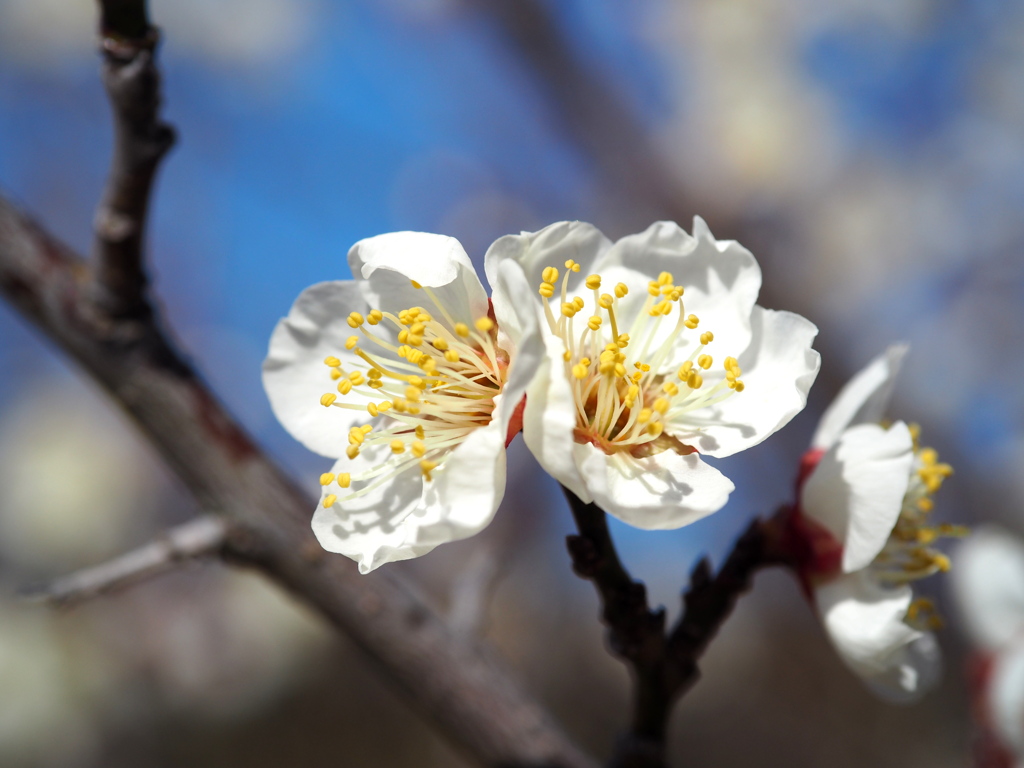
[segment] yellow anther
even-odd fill
[[[422,440],[425,436],[425,432],[422,425],[418,425],[415,429],[415,433],[416,437]]]
[[[628,294],[628,286],[621,282],[616,284],[614,291],[617,298],[622,298]]]
[[[347,378],[342,378],[337,385],[337,389],[340,394],[345,395],[349,394],[353,387],[353,382]]]
[[[642,424],[648,422],[652,415],[651,409],[647,408],[643,408],[638,415],[637,419],[638,423]]]
[[[364,320],[363,316],[357,312],[351,312],[348,317],[347,320],[348,325],[353,328],[358,328],[363,324]]]
[[[591,275],[586,278],[585,282],[586,288],[593,290],[599,289],[601,285],[601,279],[600,275]]]
[[[713,341],[714,337],[713,332],[708,331],[701,334],[700,339],[700,344],[705,345]]]
[[[676,286],[665,295],[667,299],[674,302],[679,300],[683,294],[683,288]]]
[[[476,320],[475,325],[478,331],[486,333],[490,331],[494,327],[494,323],[489,317],[482,317]]]
[[[372,380],[378,380],[382,378],[383,374],[381,370],[375,368],[371,368],[367,373],[367,377]]]
[[[410,332],[406,339],[408,344],[413,347],[419,346],[423,341],[423,336],[419,335],[415,335]]]
[[[922,527],[916,533],[916,540],[918,543],[927,545],[935,541],[940,536],[937,530],[932,528]]]
[[[419,414],[421,409],[417,405],[411,404],[407,404],[407,412],[411,415],[415,415]]]
[[[663,392],[671,397],[677,396],[679,392],[678,386],[674,382],[670,381],[666,381],[662,386]]]
[[[425,479],[429,481],[431,480],[431,471],[437,467],[439,463],[426,459],[422,459],[420,462],[421,471]]]
[[[389,401],[383,401],[377,404],[378,409],[379,413],[384,413],[390,410],[393,404]]]
[[[431,342],[433,347],[438,350],[442,352],[447,351],[449,346],[446,340],[442,338],[436,338]]]
[[[687,317],[684,323],[687,328],[694,329],[699,325],[699,319],[696,315],[692,314]]]
[[[923,464],[927,466],[936,464],[938,458],[938,454],[936,450],[932,448],[924,448],[919,452],[919,457]]]
[[[351,477],[350,473],[340,473],[337,475],[337,479],[338,485],[342,488],[346,488],[350,487],[351,483]]]
[[[564,263],[565,268],[578,273],[580,270],[580,265],[574,261],[570,259]]]
[[[336,394],[330,393],[325,393],[320,399],[321,405],[326,407],[330,406],[334,403],[337,398]]]
[[[606,309],[610,309],[613,305],[614,301],[613,297],[609,294],[602,294],[599,298],[598,303],[600,307]]]
[[[541,278],[544,282],[553,284],[559,278],[559,272],[557,268],[548,265],[542,272]]]
[[[691,372],[688,377],[686,382],[688,387],[695,390],[700,388],[703,383],[703,379],[701,375],[695,372]]]
[[[425,454],[427,449],[424,443],[418,440],[412,443],[411,447],[411,451],[415,457],[422,458]]]
[[[571,318],[575,315],[577,311],[574,304],[571,302],[562,303],[561,312],[563,316]]]
[[[948,556],[940,553],[934,553],[932,561],[939,571],[944,573],[949,571],[951,566],[951,562]]]
[[[450,350],[445,351],[444,356],[445,360],[450,363],[457,363],[460,359],[458,353],[454,350],[448,349]]]
[[[414,322],[409,328],[409,334],[412,335],[422,336],[425,330],[425,324],[421,322]]]
[[[395,410],[400,413],[403,413],[407,411],[408,407],[407,401],[403,398],[395,398],[392,402]]]
[[[373,430],[373,426],[369,424],[365,424],[357,428],[365,435],[369,434]]]
[[[399,454],[403,453],[405,449],[405,445],[401,439],[395,439],[390,442],[390,447],[391,451],[395,454]]]
[[[744,382],[737,380],[732,388],[736,393],[742,392],[745,388]]]
[[[581,311],[585,306],[585,301],[581,297],[577,296],[572,299],[572,302],[576,310],[577,311]]]
[[[341,366],[341,361],[337,357],[329,356],[324,359],[324,364],[330,367],[335,368]]]
[[[360,450],[358,445],[349,445],[346,451],[346,455],[350,460],[354,460],[359,454]]]
[[[632,407],[633,403],[634,403],[636,398],[639,394],[640,389],[638,385],[632,383],[627,390],[626,398],[627,406]]]
[[[405,395],[408,400],[414,402],[418,401],[421,397],[422,391],[421,389],[415,386],[408,386],[405,391]]]
[[[614,367],[614,373],[616,377],[624,377],[626,374],[626,370],[625,366],[621,363],[616,363]]]
[[[379,323],[383,317],[383,313],[377,309],[373,309],[368,313],[367,318],[367,322],[371,325],[375,325]]]
[[[350,444],[359,445],[365,440],[365,433],[358,427],[352,427],[349,431],[349,435],[348,435]]]
[[[551,283],[547,282],[542,282],[538,290],[538,291],[541,296],[545,298],[551,298],[554,294],[555,290],[555,286]]]
[[[415,375],[410,375],[406,380],[409,385],[416,387],[422,390],[426,389],[427,385],[426,381],[422,378]]]
[[[397,338],[400,344],[405,345],[409,337],[409,333],[408,329],[403,329],[399,331]]]
[[[416,281],[414,280],[410,280],[411,284],[414,289],[421,289],[422,285]]]
[[[584,379],[588,376],[589,370],[588,366],[581,361],[572,367],[572,372],[575,378],[580,380]]]
[[[653,422],[648,425],[646,429],[647,433],[652,436],[656,437],[660,436],[664,429],[664,425],[660,422]]]
[[[663,286],[672,284],[674,282],[673,275],[666,271],[662,271],[659,275],[657,279],[658,284]]]
[[[353,371],[349,373],[348,378],[354,386],[360,386],[365,382],[365,378],[361,371]]]
[[[372,379],[366,384],[372,389],[379,389],[383,388],[384,384],[383,380],[376,379]]]
[[[332,507],[337,501],[337,495],[333,494],[328,494],[323,500],[323,507],[328,508]]]
[[[697,360],[698,364],[702,369],[706,370],[710,368],[713,362],[713,358],[709,355],[705,354],[701,354]]]
[[[918,500],[916,505],[919,510],[923,512],[931,512],[934,508],[934,504],[933,500],[927,497],[923,497]]]
[[[670,404],[666,398],[660,397],[654,401],[652,409],[663,415],[668,411]]]
[[[563,360],[568,363],[571,359],[571,354],[567,349],[563,354]]]
[[[326,486],[333,482],[336,476],[332,473],[323,473],[320,477],[320,483],[322,486]]]
[[[377,417],[379,414],[379,409],[373,402],[367,404],[366,408],[371,417]]]
[[[359,338],[355,335],[348,337],[345,343],[345,348],[348,350],[352,350],[358,344]]]
[[[692,361],[685,361],[679,369],[677,375],[680,380],[685,381],[689,378],[693,367]]]
[[[342,377],[344,372],[339,368],[332,368],[330,372],[330,378],[335,381]]]
[[[661,288],[660,284],[656,281],[651,281],[648,285],[648,291],[649,295],[655,297],[660,296]]]
[[[593,331],[597,331],[600,327],[602,323],[602,317],[595,315],[589,318],[588,323],[588,327]]]

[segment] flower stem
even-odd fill
[[[740,537],[717,574],[713,574],[707,558],[701,560],[693,570],[689,587],[683,595],[684,611],[678,622],[666,632],[664,608],[650,609],[644,584],[632,578],[617,554],[604,511],[593,504],[586,503],[564,488],[579,533],[566,538],[575,573],[593,582],[601,600],[603,622],[608,628],[608,649],[629,667],[632,679],[632,713],[629,729],[619,739],[609,768],[666,768],[665,742],[670,714],[676,701],[700,678],[697,662],[731,612],[739,596],[750,588],[755,573],[766,566],[788,564],[781,548],[788,508],[783,508],[770,520],[755,519]]]

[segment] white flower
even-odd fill
[[[805,460],[797,513],[793,517],[793,529],[803,548],[802,573],[831,640],[844,662],[881,696],[894,701],[908,701],[918,697],[938,681],[941,660],[931,629],[939,624],[930,599],[914,597],[910,582],[949,568],[949,559],[929,545],[941,536],[963,535],[959,526],[930,526],[928,518],[933,506],[932,496],[952,469],[938,462],[935,450],[917,446],[917,430],[899,421],[887,427],[880,425],[905,348],[897,345],[875,360],[847,384],[823,416]]]
[[[538,287],[547,321],[546,361],[528,391],[523,437],[543,467],[584,502],[593,502],[625,522],[644,529],[678,528],[723,507],[734,485],[701,457],[726,457],[765,440],[801,410],[819,367],[819,354],[810,347],[818,329],[807,320],[789,312],[767,310],[755,304],[761,283],[761,272],[752,254],[734,241],[715,241],[702,219],[695,218],[693,237],[671,222],[661,222],[613,244],[593,226],[579,222],[560,222],[537,232],[504,237],[491,246],[484,261],[489,275],[510,260],[520,263],[530,283]]]
[[[983,743],[999,753],[1003,764],[1024,767],[1024,545],[1015,537],[995,527],[979,529],[955,552],[954,591],[968,634],[981,653],[980,675],[976,679],[977,713],[983,733]]]
[[[348,254],[354,280],[319,283],[305,290],[273,332],[262,378],[273,409],[285,428],[309,449],[337,460],[331,471],[321,476],[321,501],[313,517],[313,529],[323,548],[355,559],[364,573],[388,562],[420,556],[442,543],[468,537],[488,525],[505,492],[505,443],[527,387],[544,356],[534,306],[523,298],[530,291],[521,270],[510,263],[490,273],[494,311],[465,251],[455,238],[401,231],[359,241]]]

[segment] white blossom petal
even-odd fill
[[[320,501],[313,515],[312,529],[324,550],[345,555],[358,563],[360,572],[365,574],[385,563],[418,557],[430,551],[436,544],[417,544],[419,523],[428,515],[436,517],[436,510],[430,510],[424,499],[424,483],[420,472],[413,466],[410,471],[403,472],[363,496],[325,508],[322,501],[330,494],[339,495],[351,492],[334,484],[322,487]],[[333,467],[333,473],[366,471],[387,461],[390,457],[386,446],[366,448],[356,459],[340,459]]]
[[[734,489],[733,483],[716,469],[703,462],[698,454],[682,455],[670,450],[639,459],[617,454],[610,455],[590,444],[574,445],[574,458],[594,503],[606,512],[631,525],[648,530],[664,530],[682,527],[721,509]]]
[[[998,650],[1015,638],[1024,636],[1024,545],[1014,536],[994,526],[975,529],[969,538],[962,542],[954,554],[952,574],[953,586],[964,622],[975,643],[988,650]]]
[[[1010,750],[1019,761],[1024,762],[1024,640],[1020,640],[997,656],[991,672],[991,682],[987,691],[988,710],[991,714],[994,728],[1004,746]]]
[[[803,486],[800,503],[802,512],[828,529],[843,546],[842,571],[848,573],[867,567],[884,547],[900,515],[913,461],[913,443],[906,424],[898,422],[887,430],[875,424],[864,424],[848,429],[839,440],[822,458]]]
[[[279,321],[271,337],[268,354],[263,366],[263,382],[274,414],[291,435],[312,451],[331,458],[344,455],[349,427],[366,419],[367,414],[359,411],[324,407],[319,404],[321,396],[336,389],[323,359],[332,355],[345,362],[354,359],[345,349],[345,340],[355,332],[345,322],[351,311],[366,312],[366,306],[359,289],[354,281],[334,281],[314,285],[302,292],[286,317]]]
[[[574,461],[575,429],[577,422],[577,412],[570,384],[564,373],[564,346],[558,337],[544,333],[544,359],[527,391],[523,428],[524,441],[543,469],[587,504],[594,501]]]
[[[636,313],[640,312],[647,295],[647,283],[663,272],[671,273],[675,283],[685,289],[683,303],[687,314],[696,314],[700,320],[700,329],[714,331],[714,350],[724,350],[723,355],[738,356],[749,345],[751,338],[751,316],[761,285],[761,271],[753,255],[736,241],[716,241],[701,218],[695,216],[692,236],[674,222],[661,221],[653,224],[644,232],[622,238],[596,260],[593,270],[604,277],[608,286],[622,280],[631,290],[623,306],[623,327],[628,327]],[[663,368],[674,370],[696,345],[697,333],[687,333],[679,336],[675,345],[676,352],[667,359]],[[667,336],[673,324],[666,324],[661,336]],[[662,340],[656,336],[655,345]]]
[[[571,258],[582,266],[579,272],[570,274],[569,293],[576,291],[578,286],[593,270],[593,266],[600,256],[611,247],[611,242],[593,225],[577,221],[564,221],[552,224],[536,232],[523,232],[518,235],[508,235],[500,238],[491,245],[485,256],[485,272],[492,287],[495,282],[497,265],[502,261],[512,259],[521,265],[532,295],[542,281],[541,274],[546,267],[553,266],[564,274],[564,263]]]
[[[846,665],[864,680],[878,694],[894,702],[907,702],[917,699],[937,683],[941,669],[941,660],[933,636],[911,628],[903,621],[912,600],[912,590],[906,585],[893,588],[882,587],[866,570],[833,579],[815,588],[815,600],[830,640]]]
[[[543,343],[540,336],[539,324],[541,320],[538,315],[539,309],[538,303],[532,299],[530,287],[520,266],[515,261],[507,260],[493,265],[488,277],[492,290],[492,302],[499,333],[499,346],[511,353],[517,353],[525,338],[529,337],[535,353],[539,356],[543,356]]]
[[[703,454],[714,457],[726,457],[756,445],[787,424],[806,404],[807,394],[817,375],[820,365],[820,355],[811,345],[817,333],[816,326],[801,316],[790,312],[769,310],[755,305],[751,315],[752,338],[749,347],[737,359],[743,371],[744,390],[715,405],[677,417],[672,423],[671,432],[695,447]]]
[[[893,387],[904,357],[908,349],[906,345],[892,345],[881,355],[850,379],[823,414],[811,443],[812,448],[830,448],[846,428],[856,424],[881,422],[891,397]]]
[[[394,313],[413,306],[422,306],[432,315],[442,310],[424,292],[414,288],[411,280],[431,289],[451,316],[449,325],[459,322],[469,323],[488,314],[487,296],[470,260],[457,239],[441,235],[415,232],[395,232],[360,240],[350,250],[348,258],[353,277],[363,279],[359,283],[368,304],[383,311]]]

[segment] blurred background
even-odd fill
[[[939,519],[975,524],[991,519],[1024,534],[1024,258],[1024,4],[1007,0],[272,0],[150,0],[152,17],[164,30],[165,113],[181,135],[160,173],[150,235],[154,286],[177,334],[245,425],[310,486],[327,464],[290,439],[273,419],[259,381],[270,330],[305,285],[349,276],[344,256],[356,239],[408,228],[456,235],[477,262],[495,237],[565,219],[591,220],[614,239],[658,220],[705,216],[718,238],[735,238],[752,249],[764,268],[763,305],[798,311],[819,324],[823,368],[806,411],[773,440],[717,465],[739,485],[726,510],[681,531],[657,534],[614,527],[626,563],[675,617],[688,572],[704,553],[717,562],[748,519],[790,499],[796,464],[823,409],[847,377],[894,340],[912,343],[891,415],[923,425],[923,438],[957,469],[938,499]],[[16,589],[107,558],[194,514],[189,497],[113,408],[9,308],[0,304],[0,766],[459,766],[465,764],[341,637],[256,576],[203,564],[62,614],[17,602]],[[969,651],[941,577],[922,583],[950,620],[940,638],[948,663],[943,687],[910,709],[879,703],[841,666],[791,577],[767,572],[705,657],[703,679],[676,710],[670,748],[680,764],[716,766],[967,766],[972,737],[964,666]],[[605,651],[592,587],[572,576],[563,544],[572,523],[559,492],[516,441],[509,482],[516,489],[485,534],[395,567],[418,579],[457,620],[491,639],[527,686],[586,748],[605,755],[626,717],[626,672]],[[80,252],[89,251],[91,218],[110,157],[110,118],[98,76],[93,0],[0,0],[0,186]]]

